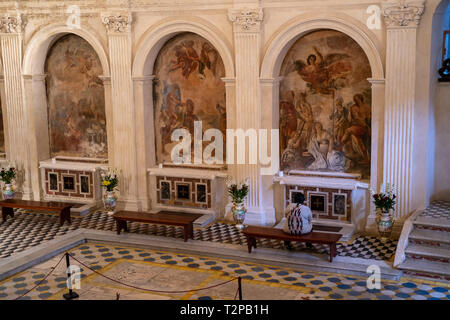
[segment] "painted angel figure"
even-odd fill
[[[215,77],[216,73],[216,67],[218,58],[218,54],[216,50],[213,48],[206,42],[204,43],[203,43],[200,56],[199,73],[204,76],[204,67],[208,68],[212,72]]]
[[[315,46],[314,49],[314,53],[308,56],[306,63],[302,60],[296,60],[288,72],[297,71],[301,78],[308,83],[310,90],[314,93],[330,94],[335,87],[335,81],[340,78],[344,78],[351,70],[351,64],[347,59],[351,57],[347,54],[335,53],[329,54],[324,57]]]

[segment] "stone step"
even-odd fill
[[[426,230],[422,229],[415,229],[409,234],[409,239],[420,240],[425,242],[450,244],[450,233],[445,231]]]
[[[439,278],[447,280],[450,280],[450,263],[445,263],[432,261],[411,259],[407,259],[397,267],[402,270],[411,274],[422,276],[427,276],[433,278]]]
[[[450,232],[450,219],[444,218],[432,218],[424,216],[418,216],[414,222],[413,223],[415,228],[419,229],[423,229],[439,231],[443,231]]]
[[[413,259],[421,259],[421,258],[433,261],[450,263],[450,249],[443,248],[439,247],[422,245],[416,244],[409,244],[405,251],[406,256]]]

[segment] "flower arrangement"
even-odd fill
[[[109,170],[106,174],[104,172],[102,175],[102,183],[103,187],[105,187],[107,191],[111,192],[112,191],[117,187],[118,183],[118,175],[117,170],[112,170],[114,171]]]
[[[14,164],[10,163],[9,162],[6,168],[2,167],[1,171],[0,172],[0,179],[6,184],[11,184],[14,179],[15,179],[16,175],[16,167]]]
[[[249,189],[248,183],[248,179],[245,180],[245,181],[241,183],[231,182],[228,183],[228,194],[229,194],[231,198],[233,203],[239,204],[243,202],[248,193]]]
[[[394,207],[396,203],[395,198],[396,200],[394,185],[387,183],[382,185],[379,193],[375,193],[371,190],[373,202],[376,208],[381,210],[384,213],[388,213],[390,209],[391,210],[395,210]]]

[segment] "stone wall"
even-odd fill
[[[29,0],[0,3],[0,34],[3,70],[2,103],[6,112],[5,138],[7,157],[18,162],[24,173],[20,183],[23,199],[40,199],[43,193],[38,162],[50,158],[48,131],[47,99],[45,93],[45,61],[50,45],[66,34],[72,33],[86,40],[97,54],[103,73],[100,77],[104,85],[107,140],[109,165],[121,170],[121,201],[126,208],[144,210],[152,207],[147,170],[156,164],[153,94],[154,65],[161,47],[172,37],[185,32],[195,33],[211,43],[223,60],[224,72],[226,123],[228,128],[279,129],[280,68],[287,51],[302,36],[318,29],[332,29],[348,35],[362,48],[370,65],[371,103],[372,116],[371,129],[370,187],[376,189],[383,181],[394,182],[397,186],[400,200],[395,214],[399,224],[414,210],[425,206],[429,198],[426,188],[427,173],[426,162],[427,136],[420,129],[429,112],[428,76],[430,72],[429,53],[431,48],[428,40],[434,11],[440,0],[406,1],[406,7],[396,0],[382,1],[359,0],[345,1],[331,0],[255,1],[172,1],[122,0],[46,1]],[[276,215],[275,208],[280,206],[280,196],[274,187],[273,176],[259,174],[264,165],[258,164],[228,165],[227,173],[239,180],[250,178],[250,192],[247,202],[250,220],[256,223],[274,223]],[[366,202],[363,209],[367,216],[366,229],[374,228],[374,209]],[[368,20],[375,22],[375,29],[367,25]],[[381,27],[376,28],[378,17]]]

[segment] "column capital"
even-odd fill
[[[424,0],[396,0],[382,4],[382,13],[384,17],[387,27],[416,27],[420,24],[420,20],[422,15],[424,11]]]
[[[282,81],[284,77],[280,76],[281,77],[269,78],[259,78],[259,80],[261,85],[270,86],[277,85]]]
[[[22,76],[24,80],[39,81],[45,81],[46,78],[48,74],[44,73],[45,74],[32,74],[34,75],[27,74],[23,74]]]
[[[369,78],[366,80],[372,84],[372,86],[375,85],[385,85],[385,79],[379,78],[380,79],[374,78]]]
[[[260,24],[263,19],[263,12],[262,8],[245,8],[241,9],[229,9],[228,14],[229,20],[233,23],[235,32],[257,32],[260,28]]]
[[[132,78],[133,82],[144,82],[153,81],[155,79],[155,75],[148,75],[144,76],[133,76]]]
[[[25,22],[23,21],[22,16],[21,14],[6,14],[0,16],[0,33],[7,34],[18,34],[22,32],[24,25],[25,27]]]
[[[111,80],[111,76],[99,75],[98,77],[103,83],[104,84],[110,84]]]
[[[106,13],[101,15],[101,19],[107,30],[108,34],[123,34],[131,32],[132,17],[130,13],[126,13],[112,14]]]

